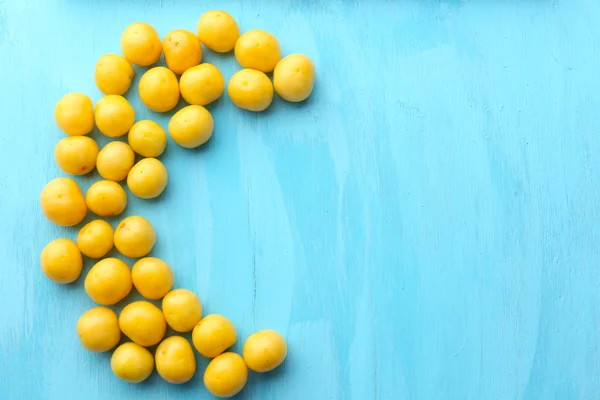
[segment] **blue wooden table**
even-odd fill
[[[137,387],[118,380],[110,371],[110,354],[91,354],[80,347],[74,326],[81,313],[94,305],[83,290],[82,278],[75,284],[61,287],[44,278],[39,267],[39,252],[51,239],[76,236],[77,228],[57,228],[42,217],[38,195],[47,181],[62,174],[53,160],[53,146],[62,136],[52,117],[54,103],[68,91],[85,91],[95,101],[102,97],[92,81],[95,62],[103,53],[120,52],[119,37],[127,24],[139,20],[154,24],[161,36],[176,28],[195,30],[198,17],[208,9],[223,8],[236,17],[242,30],[262,28],[278,36],[285,54],[297,52],[309,55],[315,62],[318,82],[310,101],[296,106],[277,99],[266,113],[253,114],[236,109],[226,96],[210,107],[217,128],[209,144],[192,152],[170,142],[162,158],[171,176],[166,192],[154,202],[131,197],[126,215],[144,215],[158,228],[158,242],[153,254],[166,260],[174,269],[176,286],[197,291],[207,313],[223,313],[238,327],[237,352],[249,333],[270,327],[286,335],[290,354],[284,366],[270,375],[251,374],[247,388],[237,398],[258,400],[401,399],[600,399],[600,3],[596,0],[349,0],[345,1],[0,0],[0,224],[3,232],[0,242],[0,399],[209,399],[201,381],[207,361],[199,357],[195,380],[179,387],[167,384],[156,375]],[[228,79],[239,67],[232,56],[205,52],[204,61],[216,64]],[[145,110],[136,94],[140,69],[129,95],[139,118],[151,118],[166,126],[169,117]],[[95,172],[78,180],[85,189],[99,177]],[[92,135],[102,145],[108,141],[97,132]]]

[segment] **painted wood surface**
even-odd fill
[[[178,286],[197,291],[208,313],[223,313],[236,324],[240,337],[235,349],[256,329],[273,328],[283,333],[289,342],[289,358],[280,370],[260,377],[254,373],[240,399],[322,400],[337,399],[600,399],[599,327],[600,307],[600,138],[600,3],[596,0],[474,0],[222,1],[4,0],[0,2],[0,178],[2,239],[0,243],[0,399],[206,399],[201,377],[207,362],[200,357],[195,380],[183,386],[167,385],[156,375],[137,387],[117,380],[110,371],[110,354],[88,354],[80,345],[74,328],[79,315],[94,304],[84,294],[82,278],[74,285],[58,286],[42,277],[38,255],[46,243],[58,237],[76,237],[77,228],[59,229],[43,218],[37,201],[45,182],[62,174],[53,161],[53,146],[62,136],[51,117],[54,104],[67,91],[84,91],[96,101],[101,97],[93,82],[94,63],[102,53],[119,52],[119,37],[126,25],[139,19],[153,24],[162,36],[176,27],[194,30],[198,17],[207,9],[224,8],[236,17],[243,31],[259,27],[278,35],[285,53],[307,53],[317,65],[318,84],[307,103],[295,106],[277,99],[266,113],[252,114],[236,109],[226,96],[210,107],[217,125],[209,145],[193,152],[169,143],[163,158],[171,176],[167,191],[155,202],[130,198],[127,213],[147,216],[158,229],[158,243],[153,254],[172,264]],[[207,51],[204,60],[215,63],[228,79],[239,67],[231,55],[219,56]],[[153,118],[165,126],[169,118],[144,109],[135,89],[128,93],[139,118]],[[95,173],[78,180],[85,189],[99,177]],[[108,140],[95,132],[100,145]]]

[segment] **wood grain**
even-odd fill
[[[0,180],[3,265],[0,272],[0,399],[209,399],[201,381],[206,362],[198,355],[198,370],[192,383],[173,387],[154,374],[145,384],[133,386],[117,380],[110,371],[110,354],[89,354],[79,345],[74,326],[80,314],[94,305],[83,292],[83,279],[66,287],[47,282],[39,268],[39,253],[48,241],[63,236],[74,238],[78,228],[58,229],[43,218],[37,201],[45,182],[62,174],[53,161],[53,146],[63,136],[52,121],[53,104],[66,92],[83,91],[96,101],[101,97],[92,80],[95,61],[106,52],[119,52],[119,36],[127,24],[139,20],[153,24],[162,36],[176,27],[193,30],[204,10],[222,7],[238,20],[242,31],[260,27],[277,35],[285,53],[305,53],[315,61],[318,81],[312,98],[299,106],[276,100],[267,113],[253,114],[236,109],[226,96],[210,107],[217,128],[209,144],[193,152],[169,143],[162,159],[171,175],[167,191],[155,202],[130,198],[126,215],[144,215],[158,228],[158,243],[153,254],[167,261],[174,269],[177,286],[197,291],[207,312],[227,315],[239,330],[238,352],[246,336],[264,327],[281,331],[289,342],[289,358],[280,370],[260,377],[253,373],[240,399],[328,400],[333,399],[600,399],[599,327],[600,309],[600,154],[600,2],[593,0],[434,0],[142,1],[82,0],[22,1],[0,0]],[[169,117],[145,110],[135,89],[142,71],[137,69],[136,83],[128,95],[140,119],[151,118],[166,126]],[[238,68],[232,55],[217,55],[206,50],[204,60],[218,65],[227,80]],[[79,179],[84,190],[99,177],[95,173]],[[93,136],[103,145],[108,141],[96,132]]]

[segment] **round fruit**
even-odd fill
[[[147,299],[156,300],[160,299],[168,293],[172,287],[174,281],[174,277],[171,269],[167,263],[157,258],[151,257],[147,257],[139,260],[135,263],[132,269],[132,275],[133,283],[138,292]]]
[[[171,328],[178,332],[190,332],[200,320],[202,315],[202,309],[201,304],[197,296],[191,291],[184,289],[175,289],[167,294],[163,299],[162,304],[162,309],[167,322]]]
[[[186,148],[195,148],[207,142],[212,135],[214,128],[214,121],[209,111],[204,107],[197,105],[191,105],[183,108],[173,115],[169,123],[168,128],[171,138],[179,145]]]
[[[96,307],[86,311],[79,319],[77,323],[77,332],[82,345],[88,350],[94,352],[105,352],[115,347],[120,340],[121,332],[119,328],[117,316],[114,311],[106,307]]]
[[[315,81],[315,67],[311,60],[306,56],[299,54],[293,54],[285,57],[280,61],[275,68],[273,76],[273,81],[275,90],[280,97],[287,101],[294,102],[299,102],[304,100],[309,97],[313,89]]]
[[[235,58],[242,67],[253,69],[264,72],[272,72],[281,57],[281,51],[280,46],[275,36],[267,32],[260,30],[251,30],[240,36],[235,45]]]
[[[164,152],[167,141],[166,132],[160,125],[153,121],[149,120],[143,120],[134,124],[130,130],[128,136],[128,142],[134,152],[144,157],[158,157]]]
[[[193,329],[192,338],[195,349],[203,356],[209,358],[213,358],[217,356],[233,345],[238,337],[234,326],[229,319],[221,315],[215,314],[211,314],[202,319]]]
[[[135,161],[135,155],[132,149],[128,144],[118,141],[114,141],[109,143],[100,150],[96,163],[96,167],[99,173],[104,179],[117,182],[125,179],[133,166]]]
[[[243,69],[234,74],[230,79],[228,85],[228,94],[234,104],[238,107],[246,110],[258,112],[264,110],[270,106],[273,98],[273,86],[267,75],[259,71],[251,69]]]
[[[179,83],[181,94],[185,101],[192,105],[199,105],[204,106],[216,100],[222,95],[224,88],[224,80],[222,75],[218,68],[211,64],[207,63],[203,63],[186,70],[181,77]]]
[[[198,37],[203,45],[216,52],[223,53],[233,50],[240,34],[239,28],[236,22],[231,15],[224,11],[217,10],[207,12],[201,16],[198,22],[197,29]]]
[[[149,199],[157,197],[164,191],[168,182],[168,174],[166,169],[162,162],[155,158],[144,158],[137,163],[130,171],[128,175],[127,182],[128,187],[131,192],[138,197],[145,199]]]
[[[196,368],[196,362],[194,353],[192,348],[188,341],[184,338],[179,336],[171,336],[160,343],[156,350],[156,365],[157,371],[162,378],[169,383],[178,384],[184,383],[190,380],[194,375]]]
[[[86,174],[93,170],[96,164],[96,159],[99,152],[99,148],[96,142],[92,139],[86,136],[73,136],[61,139],[55,147],[54,154],[56,162],[60,169],[67,173],[74,175],[81,175]]]
[[[117,303],[128,295],[132,287],[131,272],[128,266],[121,260],[114,258],[107,258],[98,262],[91,268],[86,277],[84,283],[85,291],[92,300],[101,305],[113,305]]]
[[[54,282],[64,284],[73,282],[79,277],[82,270],[83,262],[82,256],[75,243],[68,239],[62,238],[51,241],[42,251],[40,259],[41,268],[46,277]]]
[[[78,224],[86,217],[87,209],[83,195],[77,183],[73,180],[69,178],[55,178],[48,183],[41,192],[40,201],[42,210],[44,214],[49,220],[58,225],[65,226],[72,226]]]
[[[106,95],[113,94],[118,95],[122,95],[126,93],[130,87],[134,74],[134,70],[130,62],[120,55],[112,54],[105,54],[97,61],[95,71],[95,81],[99,90]]]
[[[163,67],[154,67],[143,74],[140,80],[138,87],[140,98],[145,105],[150,109],[157,112],[167,112],[174,108],[178,103],[180,94],[178,81],[176,76],[170,69]]]
[[[158,344],[164,336],[166,329],[166,324],[165,319],[160,309],[151,303],[146,301],[137,301],[128,305],[124,308],[119,316],[119,326],[122,332],[134,342],[141,346],[148,347]]]
[[[162,48],[160,38],[155,29],[149,24],[141,22],[137,22],[132,24],[126,28],[121,37],[121,47],[123,54],[127,60],[136,65],[141,66],[148,66],[158,61],[162,52]]]
[[[237,354],[231,352],[227,352],[220,355],[213,359],[208,365],[204,374],[204,383],[208,391],[215,396],[223,398],[233,397],[243,389],[247,382],[248,374],[248,370],[242,358]]]
[[[127,196],[125,191],[117,182],[106,180],[102,180],[91,185],[86,194],[86,203],[89,209],[94,213],[100,216],[107,217],[116,216],[123,212],[127,204]]]
[[[117,95],[106,95],[96,103],[95,116],[96,125],[103,134],[109,137],[119,137],[125,135],[133,125],[135,121],[135,113],[133,108],[130,104],[124,97]]]
[[[134,258],[138,258],[143,257],[149,253],[153,247],[156,241],[156,233],[151,223],[146,219],[140,216],[131,216],[124,219],[118,226],[115,232],[114,241],[116,247],[120,253],[127,257]]]
[[[80,93],[69,93],[61,98],[56,105],[54,111],[54,116],[57,124],[62,131],[69,135],[78,136],[85,135],[92,131],[94,126],[94,114],[92,101],[87,95]]]
[[[278,333],[272,330],[264,330],[255,333],[249,337],[244,344],[243,353],[245,363],[250,369],[256,372],[265,372],[270,371],[276,368],[285,360],[287,353],[287,345],[284,338]]]
[[[134,343],[129,342],[121,344],[113,353],[111,359],[111,368],[114,374],[121,379],[131,383],[139,383],[145,380],[151,375],[154,368],[154,358],[151,352],[141,346]]]
[[[77,238],[77,245],[81,253],[91,258],[100,258],[105,256],[113,247],[113,237],[114,233],[113,229],[109,223],[103,220],[94,220],[85,225],[79,232]]]
[[[169,32],[165,37],[163,41],[163,50],[168,68],[177,74],[181,75],[188,69],[199,64],[202,56],[202,49],[198,37],[190,31],[180,29]]]

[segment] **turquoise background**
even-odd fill
[[[101,96],[93,81],[94,62],[105,52],[120,52],[119,39],[124,27],[138,19],[153,24],[161,36],[176,28],[195,30],[199,16],[208,9],[223,8],[235,17],[243,31],[260,27],[278,36],[285,54],[300,52],[312,57],[317,69],[317,84],[310,101],[296,106],[277,99],[266,113],[252,114],[235,108],[226,95],[210,108],[217,128],[209,144],[191,152],[170,142],[162,158],[170,174],[169,188],[158,200],[144,201],[130,196],[126,215],[145,215],[156,226],[159,240],[152,254],[166,260],[174,270],[177,285],[197,292],[206,313],[222,313],[234,322],[239,332],[238,351],[248,334],[269,327],[286,335],[290,354],[284,366],[270,375],[251,374],[247,387],[238,398],[255,400],[404,399],[600,399],[599,327],[600,311],[600,2],[596,0],[361,0],[347,1],[1,0],[0,5],[0,223],[2,227],[0,281],[0,399],[207,399],[201,378],[207,362],[199,356],[195,380],[179,387],[164,383],[156,374],[137,387],[117,380],[110,371],[110,354],[90,354],[80,346],[74,327],[79,315],[94,304],[83,291],[83,275],[76,284],[61,287],[45,279],[39,268],[39,254],[48,241],[61,237],[75,238],[78,228],[56,228],[40,212],[39,193],[48,180],[63,175],[53,161],[53,146],[63,135],[53,122],[53,106],[64,93],[81,90],[97,101]],[[204,61],[215,63],[227,79],[239,68],[232,55],[220,56],[205,50]],[[129,95],[139,118],[152,118],[166,126],[169,116],[152,113],[141,105],[136,90],[140,69]],[[85,191],[98,177],[96,172],[78,179]],[[102,145],[109,141],[97,132],[92,135]]]

